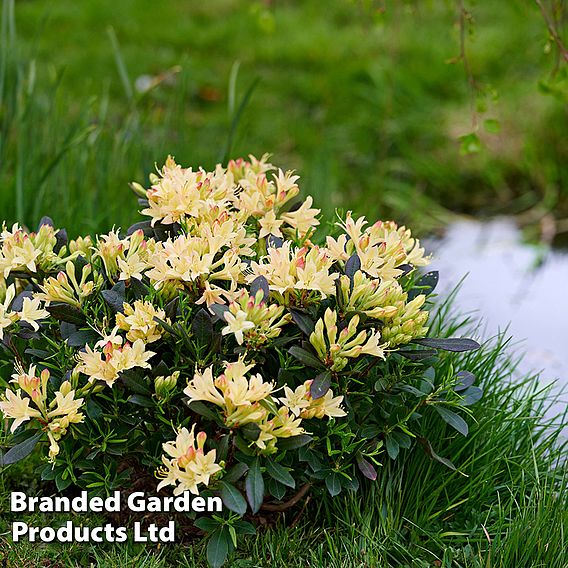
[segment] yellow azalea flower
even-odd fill
[[[258,291],[255,297],[251,296],[248,290],[241,289],[233,295],[233,299],[229,305],[229,310],[225,312],[224,317],[228,324],[222,331],[224,335],[234,333],[238,343],[241,344],[246,340],[248,346],[257,347],[280,335],[282,326],[289,322],[291,318],[289,314],[284,314],[284,307],[273,304],[267,304],[262,291]]]
[[[253,375],[247,379],[246,375],[253,365],[246,365],[242,359],[234,363],[228,363],[223,374],[214,379],[212,367],[207,368],[203,373],[196,372],[193,379],[188,384],[184,392],[191,401],[204,401],[211,402],[223,409],[227,426],[243,425],[247,423],[261,421],[267,414],[267,409],[258,403],[269,397],[274,389],[274,384],[265,382],[260,374]]]
[[[320,223],[317,217],[320,214],[321,210],[312,208],[313,200],[312,196],[307,196],[305,200],[299,208],[295,211],[286,213],[281,215],[281,219],[293,229],[290,231],[294,236],[297,232],[300,237],[303,237],[311,233]]]
[[[289,410],[285,407],[280,407],[277,414],[259,424],[260,430],[259,437],[253,443],[260,449],[262,454],[267,455],[274,454],[277,450],[277,442],[279,438],[287,438],[306,433],[301,426],[301,418],[297,418],[293,415],[290,415]]]
[[[76,277],[76,271],[74,263],[69,260],[65,266],[65,272],[61,271],[57,274],[57,277],[47,277],[40,286],[42,292],[34,294],[34,297],[44,302],[48,305],[52,302],[60,302],[72,305],[78,308],[82,306],[84,299],[88,297],[103,284],[102,276],[98,274],[93,274],[92,266],[88,264],[81,269],[81,278],[79,282]]]
[[[129,341],[134,341],[140,339],[147,343],[152,343],[160,339],[163,332],[155,317],[168,323],[169,321],[165,314],[164,310],[155,308],[150,302],[138,300],[132,305],[125,303],[123,304],[124,313],[116,313],[116,323],[118,328],[127,332],[126,336]]]
[[[229,311],[225,312],[224,317],[228,325],[222,329],[222,334],[225,335],[233,333],[239,345],[243,344],[244,338],[243,334],[246,330],[250,330],[254,328],[254,322],[247,320],[247,313],[240,309],[234,314]]]
[[[127,343],[123,346],[121,346],[108,342],[101,351],[95,347],[95,351],[87,345],[84,352],[78,353],[77,358],[78,364],[75,371],[85,374],[91,382],[98,380],[103,381],[109,386],[112,386],[121,372],[127,370],[137,367],[148,369],[152,366],[147,361],[156,354],[151,351],[146,351],[144,342],[139,338],[131,344]]]
[[[410,231],[404,227],[399,227],[393,222],[385,222],[379,221],[369,227],[364,217],[354,220],[348,211],[345,221],[339,224],[344,230],[346,234],[341,236],[337,239],[327,236],[327,248],[335,260],[346,261],[352,254],[356,253],[361,261],[361,270],[373,278],[379,278],[383,281],[396,279],[402,274],[401,265],[406,264],[413,266],[426,266],[429,262],[429,258],[424,256],[424,249],[420,247],[419,241],[413,238]]]
[[[365,354],[385,359],[384,350],[385,346],[378,344],[382,334],[377,330],[363,330],[356,332],[359,324],[359,316],[355,315],[350,319],[348,325],[338,333],[337,320],[337,313],[327,307],[323,320],[321,318],[316,322],[314,330],[309,339],[323,363],[332,370],[341,370],[348,364],[348,358],[356,358]]]
[[[258,262],[252,262],[250,272],[247,277],[247,281],[251,282],[258,276],[263,276],[267,279],[270,289],[277,292],[281,295],[299,290],[313,291],[317,292],[324,298],[335,292],[335,278],[339,275],[335,273],[329,273],[333,260],[326,250],[315,246],[310,248],[294,249],[288,240],[279,248],[269,248],[267,255]]]
[[[258,237],[262,238],[266,237],[271,234],[278,237],[282,237],[283,236],[280,228],[284,221],[276,218],[276,215],[273,209],[271,209],[261,218],[259,220],[259,224],[261,228]]]
[[[22,398],[20,389],[15,392],[7,388],[4,395],[5,396],[4,400],[0,401],[0,409],[5,417],[15,419],[9,431],[13,432],[23,423],[33,418],[41,418],[41,413],[37,410],[29,407],[30,399],[26,397]]]
[[[4,339],[4,330],[7,329],[17,321],[19,317],[17,313],[10,311],[10,306],[16,294],[14,285],[12,284],[7,288],[3,302],[0,305],[0,340]]]
[[[285,397],[279,398],[280,402],[289,409],[294,416],[304,418],[302,419],[332,417],[341,417],[346,416],[346,412],[340,407],[344,397],[340,396],[334,397],[331,388],[326,392],[324,396],[317,399],[313,399],[310,392],[310,388],[313,381],[309,380],[298,386],[294,391],[286,385],[284,388]]]
[[[195,424],[190,431],[183,427],[178,431],[175,442],[167,442],[163,444],[163,450],[170,457],[162,456],[163,467],[158,469],[157,476],[162,479],[157,488],[158,491],[164,487],[171,485],[175,485],[174,495],[178,495],[188,490],[195,495],[199,493],[198,485],[202,484],[208,486],[210,482],[210,478],[222,470],[221,466],[215,462],[216,458],[216,450],[211,450],[205,454],[204,449],[206,438],[205,432],[199,432],[195,438],[194,434]]]
[[[39,328],[38,321],[48,318],[51,315],[46,310],[40,307],[40,301],[37,297],[32,299],[28,297],[23,299],[22,309],[18,313],[20,320],[30,324],[36,332]]]

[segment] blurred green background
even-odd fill
[[[127,186],[131,179],[146,183],[147,174],[170,153],[185,165],[210,167],[226,157],[271,152],[276,165],[299,170],[304,192],[313,194],[326,214],[338,207],[353,209],[371,218],[388,217],[410,224],[422,233],[437,230],[457,214],[485,216],[513,214],[539,238],[542,219],[553,219],[553,237],[568,231],[568,152],[567,127],[568,75],[537,4],[528,0],[379,2],[350,0],[264,1],[212,0],[202,2],[132,0],[85,2],[67,0],[3,0],[0,54],[0,218],[34,226],[45,213],[71,233],[108,230],[114,225],[125,227],[137,219],[136,203]],[[543,3],[560,36],[564,33],[562,2]]]

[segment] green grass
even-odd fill
[[[568,562],[565,545],[568,522],[568,475],[566,471],[567,440],[560,435],[566,416],[546,422],[541,418],[552,401],[548,392],[540,387],[538,377],[515,378],[516,362],[507,355],[511,346],[499,336],[469,357],[444,356],[437,368],[439,374],[465,367],[476,373],[485,392],[483,400],[472,408],[475,421],[467,438],[458,437],[436,419],[426,421],[423,432],[434,444],[439,453],[452,458],[460,472],[453,472],[428,458],[420,448],[405,453],[395,462],[386,460],[377,481],[366,485],[363,492],[330,499],[325,495],[314,492],[296,527],[288,528],[298,513],[298,508],[280,517],[275,527],[260,529],[257,536],[244,539],[228,564],[235,567],[330,568],[380,567],[531,568],[567,568]],[[205,566],[204,544],[163,546],[159,549],[132,544],[116,546],[22,545],[0,545],[0,559],[9,567],[97,565],[112,568],[120,566]],[[30,484],[31,492],[37,483],[31,470],[20,467],[15,471],[7,470],[0,478],[2,485],[2,509],[7,510],[7,491]],[[449,335],[467,333],[473,322],[451,319],[447,308],[442,308],[434,325]],[[7,513],[0,516],[0,536],[7,538],[13,516]],[[48,524],[64,520],[62,515],[47,517],[36,515],[29,518],[29,523]],[[82,519],[94,526],[101,519]]]
[[[272,152],[278,164],[300,171],[305,192],[312,194],[328,214],[337,206],[357,209],[371,217],[392,217],[426,231],[438,227],[451,217],[447,211],[524,213],[523,219],[536,223],[548,210],[562,217],[568,215],[565,168],[568,150],[565,134],[567,121],[563,103],[538,91],[538,81],[548,79],[555,53],[545,54],[546,30],[536,5],[523,1],[479,3],[471,8],[475,23],[465,48],[479,88],[499,95],[482,97],[487,109],[480,119],[481,153],[461,157],[458,138],[472,130],[471,98],[462,63],[449,63],[460,51],[457,6],[442,1],[397,3],[382,12],[370,3],[344,0],[320,1],[244,2],[229,0],[182,4],[173,0],[78,3],[70,0],[18,2],[3,0],[0,92],[0,211],[7,220],[34,224],[47,212],[72,233],[129,224],[135,216],[126,183],[134,179],[143,181],[151,168],[171,153],[185,164],[211,166],[223,156],[232,123],[231,101],[239,102],[255,79],[260,79],[240,120],[233,146],[233,155]],[[164,75],[164,80],[149,92],[139,93],[134,86],[141,75]],[[484,118],[500,120],[500,134],[487,133],[482,126]],[[229,88],[231,69],[240,62],[235,89]]]

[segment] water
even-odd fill
[[[432,269],[440,271],[439,291],[444,296],[467,274],[457,298],[460,311],[473,313],[484,321],[479,333],[484,337],[491,337],[508,326],[507,333],[512,336],[518,350],[525,355],[519,368],[521,372],[541,371],[542,384],[556,381],[556,389],[568,389],[568,254],[556,251],[543,253],[542,249],[523,243],[521,235],[513,221],[505,218],[489,222],[461,221],[451,225],[442,239],[430,242],[427,246],[433,253]],[[549,414],[564,410],[568,397],[566,393]]]

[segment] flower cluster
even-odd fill
[[[76,393],[69,381],[64,381],[54,393],[54,397],[49,401],[47,385],[50,377],[49,370],[45,369],[37,376],[36,367],[32,365],[27,373],[21,368],[18,373],[14,374],[11,382],[17,385],[17,390],[5,389],[5,400],[0,401],[0,408],[6,417],[14,419],[11,428],[13,433],[21,424],[33,418],[38,419],[46,432],[50,442],[49,451],[49,459],[54,459],[59,453],[58,441],[65,435],[70,424],[77,424],[83,422],[84,416],[79,410],[83,404],[83,398],[75,399]]]
[[[175,485],[174,495],[179,495],[185,491],[189,491],[194,494],[198,494],[198,486],[202,484],[208,487],[211,477],[222,470],[222,466],[216,463],[216,450],[204,451],[204,447],[207,436],[203,431],[194,436],[195,424],[189,432],[186,428],[181,428],[178,432],[175,442],[164,443],[164,450],[170,458],[163,456],[162,461],[165,466],[158,470],[158,476],[163,479],[158,486],[158,490],[169,485]]]
[[[323,482],[332,493],[356,487],[359,474],[375,479],[374,466],[401,447],[410,448],[418,409],[453,393],[449,386],[423,393],[419,388],[431,349],[420,349],[428,330],[428,287],[418,270],[429,263],[423,249],[407,228],[380,221],[373,224],[347,213],[329,235],[318,236],[319,214],[310,196],[301,201],[297,175],[251,156],[209,170],[180,167],[172,158],[150,179],[150,188],[132,184],[147,218],[124,232],[116,229],[94,238],[86,236],[70,241],[47,218],[34,233],[16,225],[0,234],[0,364],[15,364],[14,380],[5,386],[0,408],[17,436],[25,429],[49,444],[45,474],[63,489],[70,483],[69,463],[86,470],[72,481],[91,487],[116,487],[126,483],[133,463],[161,478],[157,489],[172,487],[175,494],[203,490],[220,491],[233,511],[243,514],[243,486],[253,514],[268,495],[280,502],[296,485]],[[402,356],[409,359],[401,373],[397,371]],[[128,466],[117,468],[116,459],[128,460]],[[458,395],[449,402],[455,406],[465,397]],[[469,401],[478,393],[466,390]]]

